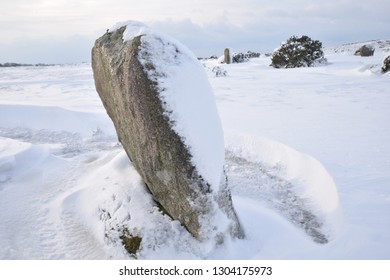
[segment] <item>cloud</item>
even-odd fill
[[[206,57],[215,54],[222,54],[224,48],[239,44],[240,39],[245,31],[240,28],[225,21],[217,22],[203,26],[194,23],[190,20],[174,21],[168,20],[166,21],[155,21],[149,24],[152,27],[161,32],[169,35],[177,39],[190,48],[197,56]]]
[[[388,0],[357,1],[347,0],[330,0],[326,1],[312,0],[281,0],[277,1],[255,0],[210,0],[144,0],[140,1],[128,0],[13,0],[2,3],[0,14],[0,34],[2,41],[0,48],[0,62],[8,58],[12,58],[21,62],[26,59],[42,61],[44,53],[52,60],[64,61],[66,57],[71,63],[77,59],[89,60],[90,47],[94,40],[117,22],[133,19],[148,23],[153,27],[180,40],[199,56],[208,56],[214,54],[221,54],[225,46],[240,51],[250,50],[268,52],[278,47],[280,43],[292,35],[308,35],[329,45],[380,38],[386,40],[389,34],[390,19],[388,15],[390,4]]]

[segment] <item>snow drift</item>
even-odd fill
[[[250,136],[230,131],[225,134],[229,162],[238,168],[237,159],[246,162],[241,164],[246,166],[246,176],[256,176],[256,173],[263,175],[262,179],[254,180],[245,186],[235,186],[234,194],[240,194],[244,188],[254,190],[253,194],[257,194],[258,198],[266,196],[268,201],[275,200],[270,206],[279,210],[295,223],[305,229],[308,234],[312,236],[314,240],[320,243],[325,243],[334,238],[341,232],[344,224],[337,188],[332,177],[318,160],[297,151],[283,144],[264,138]],[[270,180],[279,183],[276,188],[270,184]],[[254,168],[251,175],[250,168],[251,164]],[[233,169],[230,173],[237,173]]]

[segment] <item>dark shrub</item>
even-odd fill
[[[390,55],[388,56],[384,59],[384,60],[382,68],[381,67],[382,73],[386,73],[386,72],[390,71]]]
[[[253,58],[260,57],[260,53],[258,53],[249,51],[245,53],[238,53],[233,55],[232,60],[233,63],[241,63],[249,61],[250,58]]]
[[[271,66],[278,68],[285,68],[308,67],[315,65],[313,64],[326,62],[322,48],[322,43],[317,40],[313,40],[309,37],[304,35],[305,36],[299,37],[293,36],[288,39],[286,43],[282,44],[273,54],[271,60],[272,61]]]

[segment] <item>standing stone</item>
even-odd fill
[[[180,221],[183,226],[198,239],[219,239],[228,233],[235,237],[244,237],[233,207],[230,193],[225,183],[221,183],[222,173],[216,181],[207,174],[208,169],[215,169],[223,173],[223,133],[221,145],[205,147],[218,158],[222,152],[222,167],[205,168],[196,164],[198,149],[219,141],[208,139],[208,130],[190,140],[188,135],[181,135],[179,131],[198,127],[202,118],[202,108],[206,111],[216,105],[213,98],[214,104],[197,104],[198,96],[187,96],[195,101],[188,107],[189,111],[198,113],[189,119],[193,124],[187,122],[180,130],[180,122],[180,115],[173,103],[187,102],[181,96],[189,90],[200,88],[196,77],[175,77],[183,73],[192,73],[196,76],[200,68],[204,72],[196,58],[188,55],[188,50],[179,43],[151,31],[148,27],[136,22],[129,22],[109,31],[97,40],[92,50],[92,65],[96,89],[116,129],[119,140],[156,201],[172,218]],[[219,118],[216,112],[216,118],[203,120],[206,128],[208,122],[216,122],[216,128],[220,127]],[[203,144],[192,150],[192,144],[198,137]],[[170,100],[178,93],[178,100]],[[198,92],[200,98],[204,92]],[[182,85],[176,88],[176,83]]]
[[[229,64],[231,63],[231,59],[230,52],[229,48],[225,48],[224,53],[224,63]]]
[[[373,56],[374,54],[375,48],[371,45],[363,45],[356,51],[354,55],[356,55],[364,57]]]

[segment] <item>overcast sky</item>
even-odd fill
[[[0,62],[47,63],[66,63],[90,61],[90,51],[96,38],[100,36],[117,22],[131,19],[144,22],[153,27],[176,38],[186,45],[198,56],[222,55],[224,47],[229,47],[234,51],[246,51],[271,52],[292,35],[307,35],[314,39],[319,40],[326,46],[333,46],[344,43],[378,39],[390,39],[390,0],[384,0],[262,0],[92,0],[1,0],[0,9]]]

